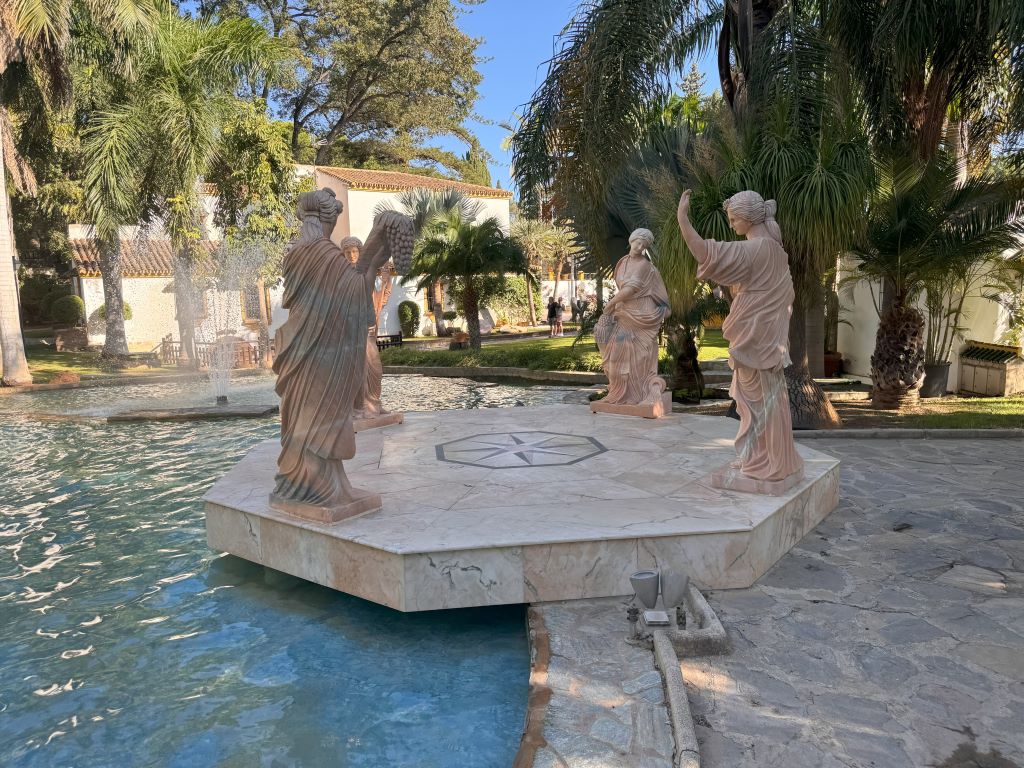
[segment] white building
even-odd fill
[[[297,166],[299,175],[316,175],[316,186],[333,189],[344,209],[332,236],[336,243],[350,235],[365,240],[371,229],[375,210],[382,202],[398,208],[397,195],[412,188],[455,188],[480,202],[483,217],[495,216],[507,232],[510,222],[511,193],[504,190],[407,173],[346,168]],[[126,338],[133,351],[155,348],[166,337],[179,338],[173,284],[173,255],[168,238],[156,231],[145,241],[136,240],[136,228],[128,227],[121,232],[122,294],[131,311],[131,319],[125,322]],[[254,337],[263,321],[268,324],[271,338],[288,313],[280,307],[284,287],[258,284],[236,291],[206,290],[197,323],[196,340],[210,343],[226,330],[244,337]],[[73,288],[85,303],[89,344],[99,346],[105,340],[105,323],[100,316],[104,301],[98,251],[91,226],[70,225]],[[398,333],[397,305],[406,299],[416,301],[421,307],[421,334],[434,333],[433,313],[426,296],[394,278],[394,287],[389,301],[382,312],[380,334]],[[205,186],[202,201],[206,212],[204,250],[212,253],[221,234],[214,224],[215,190]]]
[[[399,210],[398,194],[411,189],[423,188],[439,190],[453,188],[462,192],[480,205],[482,218],[495,217],[507,233],[510,227],[512,192],[484,186],[408,173],[352,168],[297,166],[299,174],[316,174],[316,187],[332,189],[344,208],[331,238],[336,242],[351,235],[365,241],[371,230],[375,211],[383,203]],[[434,334],[433,308],[424,294],[415,290],[414,284],[402,285],[398,278],[393,278],[392,293],[379,318],[379,334],[399,333],[397,307],[404,300],[416,301],[421,307],[421,335]],[[280,308],[280,291],[272,294],[273,312],[272,330],[277,327],[286,315]]]

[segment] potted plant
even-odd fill
[[[957,338],[961,338],[968,299],[998,300],[999,296],[1013,291],[1019,282],[1024,264],[1020,250],[1007,256],[983,242],[978,247],[958,248],[937,258],[933,270],[924,280],[924,299],[926,322],[925,355],[924,363],[925,375],[920,397],[943,397],[948,389],[949,371],[953,345]]]

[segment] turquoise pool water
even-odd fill
[[[97,420],[70,422],[39,419],[37,413],[76,414],[191,402],[207,395],[192,386],[167,384],[0,397],[0,766],[11,767],[174,766],[334,766],[511,766],[525,713],[529,664],[523,612],[520,607],[403,614],[210,551],[206,546],[200,498],[210,484],[257,442],[277,434],[277,420],[112,424]],[[387,402],[407,410],[561,401],[565,390],[498,387],[419,378],[385,380]],[[268,402],[268,379],[236,385],[234,402]]]

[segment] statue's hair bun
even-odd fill
[[[774,219],[777,211],[777,204],[774,199],[770,199],[765,201],[764,206],[764,214],[766,219]]]

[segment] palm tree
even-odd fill
[[[472,221],[479,217],[482,211],[482,205],[454,187],[438,190],[423,188],[416,188],[405,190],[397,196],[397,208],[389,202],[381,202],[375,209],[375,213],[390,210],[397,210],[411,216],[417,239],[421,238],[430,226],[439,219],[446,219],[456,212],[465,220]],[[437,336],[442,337],[450,336],[451,332],[446,325],[443,307],[443,280],[438,280],[425,286],[430,293],[431,303],[435,308],[434,317]]]
[[[529,308],[529,317],[531,326],[536,326],[537,322],[533,290],[533,283],[537,272],[542,264],[552,259],[555,248],[555,231],[553,225],[541,220],[529,218],[519,218],[511,226],[511,236],[519,245],[526,257],[528,273],[526,277]]]
[[[0,0],[0,76],[19,79],[15,87],[37,89],[47,105],[63,105],[70,97],[69,54],[75,25],[89,24],[99,39],[115,40],[122,44],[148,35],[155,22],[158,5],[154,0],[117,0],[112,3],[90,0],[79,3],[54,3],[43,0]],[[31,383],[21,331],[9,197],[5,179],[0,180],[0,349],[2,361],[0,383],[10,385]],[[6,168],[19,191],[34,195],[35,181],[31,171],[15,150],[10,118],[4,105],[0,102],[0,174]]]
[[[595,0],[569,25],[545,81],[530,104],[513,143],[516,177],[521,189],[534,189],[551,177],[555,194],[586,240],[599,267],[608,265],[615,254],[608,247],[614,240],[605,209],[605,192],[643,142],[653,106],[664,104],[672,72],[678,72],[686,56],[709,47],[717,38],[725,114],[707,127],[693,152],[698,161],[687,168],[702,183],[695,185],[695,211],[717,209],[730,193],[749,187],[779,201],[780,220],[798,293],[790,331],[794,364],[787,373],[795,425],[808,427],[838,424],[838,416],[810,375],[820,373],[822,350],[808,354],[808,329],[822,339],[824,301],[812,300],[821,294],[821,276],[855,235],[870,184],[870,163],[844,62],[829,44],[819,6],[772,0],[739,0],[722,6],[679,0]],[[679,170],[678,184],[686,180],[686,172]]]
[[[171,240],[175,255],[175,292],[181,347],[195,366],[193,269],[199,258],[204,214],[199,199],[199,184],[219,154],[218,141],[226,124],[244,107],[235,94],[244,77],[272,76],[287,50],[251,19],[230,19],[217,23],[183,18],[170,11],[160,19],[151,53],[136,64],[134,81],[108,109],[95,115],[86,133],[85,203],[96,224],[101,242],[113,242],[119,225],[160,219]]]
[[[888,152],[877,159],[877,184],[872,197],[864,243],[850,253],[857,262],[856,278],[887,281],[892,287],[890,304],[882,309],[871,366],[874,407],[885,409],[899,409],[916,405],[925,359],[925,317],[915,304],[930,282],[967,264],[984,264],[1010,249],[1019,250],[1024,230],[1024,186],[1020,179],[992,176],[963,180],[958,177],[958,161],[949,151],[942,149],[929,161],[919,161],[905,152]]]
[[[511,237],[505,234],[496,218],[490,217],[478,223],[467,217],[456,208],[447,215],[435,218],[427,227],[417,244],[412,268],[403,283],[418,278],[416,288],[421,290],[442,280],[451,281],[467,323],[472,349],[481,349],[479,314],[483,281],[488,278],[502,280],[507,273],[525,274],[527,270],[525,254]]]

